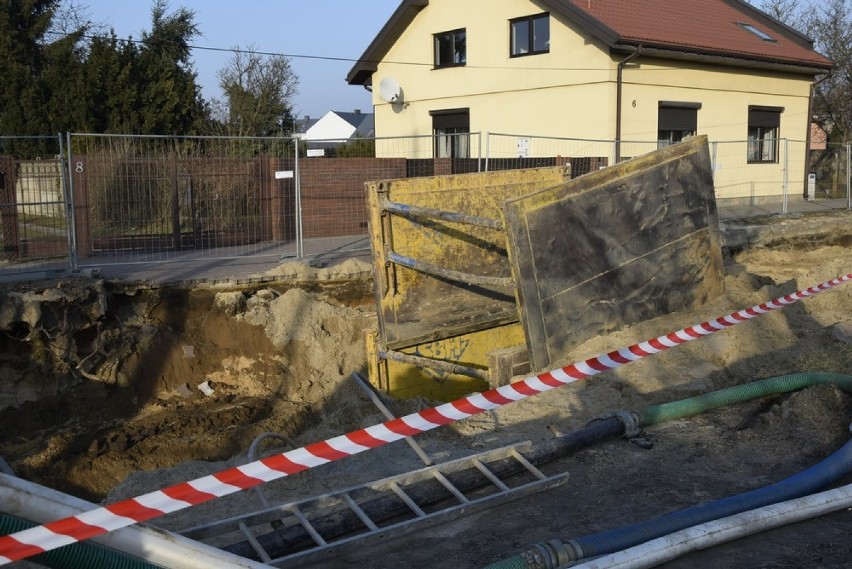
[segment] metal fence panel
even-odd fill
[[[70,261],[69,230],[65,193],[65,182],[62,157],[62,141],[60,136],[41,136],[37,137],[0,137],[0,277],[68,269]]]
[[[808,150],[805,141],[776,140],[776,158],[763,162],[749,162],[749,143],[745,141],[711,142],[711,157],[713,162],[716,197],[720,218],[736,218],[852,207],[849,192],[849,145],[830,145],[824,150]],[[512,134],[489,133],[486,138],[486,170],[538,167],[560,165],[569,170],[572,178],[612,164],[617,159],[628,160],[658,149],[661,143],[654,141],[609,141],[574,139]],[[816,173],[816,197],[807,198],[808,173]]]
[[[295,204],[294,143],[288,138],[166,137],[73,134],[69,138],[69,156],[71,187],[73,192],[78,263],[82,266],[203,259],[226,259],[250,256],[282,256],[295,254]]]
[[[376,181],[475,172],[481,170],[481,136],[477,133],[449,135],[457,140],[451,145],[460,155],[444,158],[435,158],[437,138],[433,136],[359,139],[355,140],[325,140],[305,142],[305,157],[299,160],[298,172],[303,250],[299,253],[313,258],[369,250],[365,184]]]
[[[296,138],[175,137],[71,134],[64,137],[0,137],[0,277],[14,273],[136,263],[255,258],[273,262],[288,257],[330,257],[369,249],[364,184],[380,180],[560,165],[575,177],[657,149],[659,142],[590,140],[493,133],[468,133],[441,137],[425,136],[347,140],[306,141]],[[808,148],[805,142],[778,140],[774,160],[750,163],[748,141],[712,142],[711,147],[717,202],[721,219],[852,207],[849,144]],[[453,157],[435,157],[451,149]]]
[[[498,133],[488,133],[486,143],[486,170],[491,171],[540,167],[563,166],[569,171],[572,178],[614,164],[615,146],[613,141],[587,140]]]
[[[850,149],[852,145],[848,144],[825,144],[823,148],[817,148],[811,149],[808,162],[809,173],[813,175],[813,200],[819,203],[823,203],[833,208],[842,207],[851,207],[850,202],[852,195],[850,191],[850,184],[852,184],[852,173],[850,173]]]

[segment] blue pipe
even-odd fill
[[[696,525],[757,508],[811,494],[837,481],[852,471],[852,441],[850,441],[821,462],[793,476],[769,486],[742,494],[718,500],[622,528],[571,540],[564,545],[574,549],[578,559],[588,558],[611,553]]]
[[[852,472],[852,439],[821,462],[789,478],[760,489],[696,506],[623,528],[574,539],[563,543],[558,540],[537,544],[521,554],[488,565],[486,569],[552,569],[585,559],[617,552],[675,532],[707,522],[773,504],[809,495],[830,485]]]

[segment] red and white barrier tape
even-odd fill
[[[0,538],[0,565],[21,559],[186,508],[343,458],[451,423],[618,367],[740,323],[835,287],[852,280],[852,273],[847,275],[750,308],[558,369],[529,377],[499,388],[477,394],[344,435],[140,496]]]

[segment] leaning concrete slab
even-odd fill
[[[509,243],[509,255],[533,370],[550,367],[570,359],[572,350],[587,339],[641,321],[702,304],[722,292],[722,261],[712,174],[706,137],[698,137],[533,194],[509,200],[504,204],[504,223]]]

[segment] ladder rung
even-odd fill
[[[419,517],[424,517],[427,515],[423,511],[402,489],[396,482],[392,482],[388,485],[396,495]]]
[[[323,546],[328,544],[316,530],[310,522],[296,505],[291,505],[288,509],[298,520],[318,545]]]
[[[354,500],[349,493],[344,493],[343,496],[344,500],[351,509],[371,531],[375,531],[379,529],[377,525],[372,520]]]
[[[531,463],[522,455],[514,449],[512,449],[511,454],[513,457],[535,476],[540,480],[543,480],[547,478],[540,470]]]
[[[436,470],[434,473],[434,477],[451,493],[457,498],[460,503],[468,503],[469,499],[457,488],[444,476],[444,474]]]
[[[496,486],[503,491],[508,491],[510,488],[491,471],[480,461],[478,459],[474,459],[472,462],[477,469],[484,475]]]
[[[272,559],[260,544],[244,522],[240,522],[238,526],[241,532],[264,563],[270,563]]]

